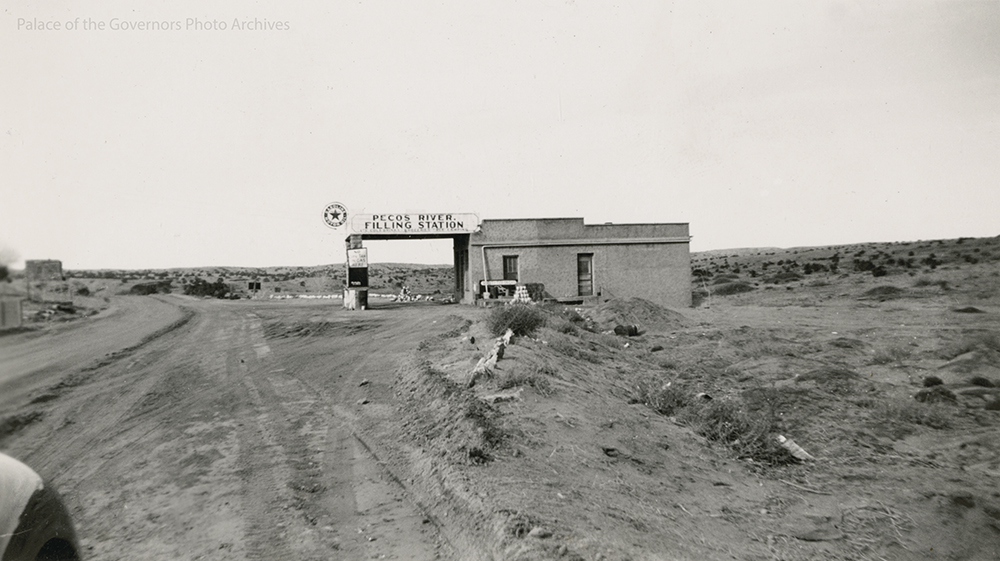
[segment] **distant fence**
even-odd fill
[[[20,298],[0,298],[0,329],[20,328],[22,324],[22,302]]]

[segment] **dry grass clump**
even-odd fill
[[[507,329],[511,329],[515,335],[520,336],[530,335],[537,329],[545,325],[546,317],[543,311],[530,304],[516,303],[492,308],[486,318],[486,325],[491,334],[498,336],[502,335]]]
[[[579,330],[576,325],[568,321],[560,319],[556,319],[548,322],[552,328],[560,333],[571,335],[579,335]]]
[[[592,343],[589,345],[584,341],[576,337],[571,337],[564,334],[556,333],[552,332],[547,338],[549,347],[562,355],[584,361],[596,364],[600,364],[602,360],[601,356],[591,346],[597,347]]]
[[[554,389],[548,377],[552,375],[552,369],[548,367],[541,367],[535,366],[526,372],[521,370],[507,371],[502,373],[497,377],[496,382],[498,389],[502,390],[527,386],[532,388],[539,394],[545,396],[549,396],[554,393]]]
[[[910,348],[900,345],[888,345],[876,349],[869,363],[875,365],[881,365],[895,363],[900,363],[911,356],[912,352]]]
[[[664,416],[671,416],[689,404],[691,399],[690,393],[681,387],[670,382],[663,382],[655,376],[646,376],[636,381],[633,386],[633,399],[637,402],[643,404]]]
[[[729,448],[741,459],[749,459],[767,465],[783,465],[794,461],[791,455],[776,440],[777,427],[775,417],[771,412],[759,410],[751,411],[746,402],[741,398],[734,397],[708,401],[703,404],[696,404],[686,408],[684,417],[692,426],[695,431],[709,440],[724,444]]]
[[[912,433],[915,429],[914,425],[926,426],[935,429],[949,429],[952,425],[952,412],[944,405],[933,403],[925,404],[912,401],[886,400],[882,406],[873,409],[872,421],[879,429],[888,431],[893,438],[900,438]]]
[[[795,460],[776,440],[778,428],[772,396],[767,392],[757,392],[747,396],[737,396],[714,399],[698,396],[690,389],[673,381],[667,382],[654,376],[646,376],[635,381],[632,388],[633,402],[641,403],[663,415],[677,417],[706,439],[723,444],[735,453],[738,458],[747,459],[767,465],[783,465]]]

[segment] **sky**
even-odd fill
[[[1000,235],[1000,2],[955,0],[843,1],[656,1],[500,0],[279,2],[234,0],[60,0],[44,3],[0,0],[0,261],[20,269],[25,259],[61,259],[66,269],[310,265],[344,262],[344,232],[324,226],[322,209],[337,200],[351,213],[460,212],[491,218],[583,217],[587,223],[689,222],[692,251],[744,247],[786,247]],[[450,242],[369,243],[371,262],[451,263]]]

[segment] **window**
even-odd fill
[[[588,253],[586,254],[578,254],[578,296],[593,296],[593,254]]]
[[[519,276],[518,273],[518,256],[503,256],[503,279],[517,281]]]

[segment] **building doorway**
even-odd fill
[[[594,292],[593,285],[593,253],[582,253],[577,255],[578,283],[578,296],[593,296]]]

